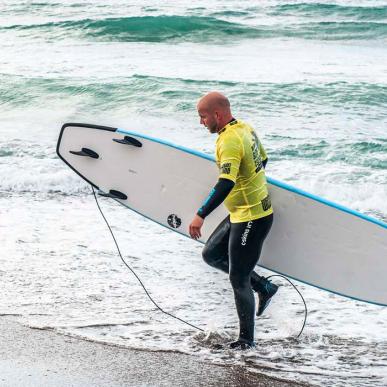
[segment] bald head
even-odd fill
[[[211,112],[215,110],[220,110],[225,112],[229,112],[231,115],[230,108],[230,103],[228,99],[222,94],[218,92],[210,92],[201,98],[198,103],[198,109],[203,108]]]
[[[197,108],[200,118],[201,118],[200,123],[207,127],[211,133],[215,133],[222,129],[226,124],[232,120],[232,117],[229,100],[222,94],[218,92],[210,92],[201,98],[198,103]]]

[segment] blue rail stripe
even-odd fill
[[[380,226],[387,229],[387,223],[356,211],[318,196],[307,192],[300,189],[292,186],[286,183],[281,182],[273,178],[267,177],[268,182],[273,185],[295,193],[316,201],[337,209],[360,218]],[[212,156],[187,148],[170,143],[163,140],[152,137],[139,133],[122,129],[117,129],[117,132],[126,135],[132,135],[155,142],[160,144],[168,146],[181,151],[215,162],[215,158]]]

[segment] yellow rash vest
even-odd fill
[[[230,213],[230,222],[237,223],[258,219],[269,215],[273,213],[270,197],[268,191],[265,173],[263,165],[263,161],[267,159],[266,153],[253,128],[249,125],[240,120],[233,120],[224,127],[218,134],[216,145],[216,161],[220,171],[219,178],[232,180],[235,184],[233,188],[225,200],[224,203]]]

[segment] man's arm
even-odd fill
[[[221,204],[225,199],[231,191],[235,184],[231,179],[220,178],[215,186],[211,191],[207,198],[200,209],[199,209],[197,213],[203,220],[207,216]]]
[[[235,184],[231,179],[220,178],[215,186],[211,191],[207,198],[199,210],[191,223],[189,227],[189,231],[190,235],[193,239],[199,239],[201,236],[201,228],[203,224],[205,216],[206,217],[221,204],[232,190]]]
[[[233,188],[236,182],[243,153],[243,149],[241,141],[238,137],[234,137],[222,142],[217,151],[219,155],[219,165],[220,171],[219,180],[195,216],[189,227],[189,233],[192,238],[197,239],[201,237],[201,229],[205,217],[207,216],[222,203]]]

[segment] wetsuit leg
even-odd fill
[[[229,271],[230,281],[233,288],[236,306],[240,324],[240,330],[239,339],[246,342],[254,342],[255,303],[251,281],[251,276],[259,258],[264,240],[268,234],[272,225],[273,219],[273,214],[262,218],[248,222],[238,223],[231,223],[229,241],[229,259],[230,269]]]
[[[227,273],[229,272],[228,255],[228,249],[230,230],[231,225],[229,216],[227,216],[217,227],[211,235],[207,241],[203,249],[202,254],[204,261],[209,265],[222,271]]]
[[[229,241],[231,225],[230,218],[228,215],[217,227],[208,239],[202,252],[203,259],[207,264],[228,274],[229,272]],[[254,291],[259,292],[265,292],[265,286],[268,281],[264,278],[253,271],[251,274],[251,284]],[[259,257],[259,253],[258,253],[257,261]]]

